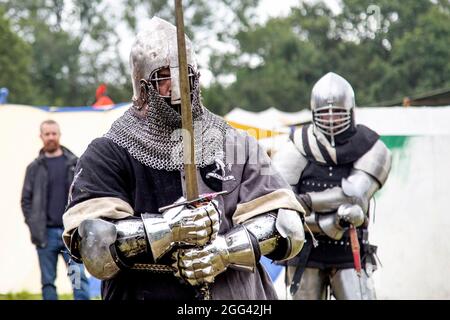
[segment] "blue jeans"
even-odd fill
[[[89,300],[89,282],[84,272],[84,268],[82,264],[75,263],[70,257],[67,250],[64,245],[62,238],[63,230],[62,228],[57,228],[49,227],[47,229],[48,245],[44,248],[37,248],[41,273],[42,295],[44,300],[57,300],[58,296],[56,290],[55,283],[57,268],[57,263],[59,255],[61,253],[68,267],[68,275],[72,283],[74,299],[77,300]]]

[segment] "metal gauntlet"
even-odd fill
[[[218,236],[215,241],[201,249],[199,248],[178,250],[175,257],[176,261],[173,266],[178,270],[176,276],[183,278],[192,285],[199,285],[203,283],[212,283],[217,275],[225,271],[228,267],[239,270],[253,272],[256,265],[255,253],[249,233],[245,227],[241,225],[236,227],[223,236]]]
[[[301,219],[297,212],[291,210],[279,209],[278,214],[270,213],[253,218],[235,227],[225,235],[218,236],[216,240],[203,248],[180,249],[175,256],[176,262],[173,266],[178,269],[177,275],[193,285],[199,285],[203,283],[212,283],[217,275],[230,268],[242,271],[254,272],[261,255],[270,255],[277,260],[290,259],[299,253],[303,245],[304,239],[304,233]]]
[[[332,239],[339,240],[341,239],[348,227],[348,223],[356,227],[360,226],[366,221],[366,217],[363,211],[359,205],[346,204],[342,204],[338,209],[336,213],[324,214],[316,214],[314,213],[305,218],[305,222],[313,233],[320,233],[322,232]]]
[[[157,214],[143,214],[142,217],[151,251],[153,258],[156,261],[176,245],[205,245],[216,238],[219,227],[219,213],[217,208],[217,204],[213,200],[206,205],[197,208],[191,209],[182,206],[169,209],[161,215]]]

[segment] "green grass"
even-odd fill
[[[26,291],[22,291],[20,292],[14,293],[0,294],[0,300],[42,300],[42,295],[40,294],[30,293]],[[59,294],[59,299],[62,300],[73,300],[73,295],[71,294]]]

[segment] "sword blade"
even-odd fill
[[[192,116],[192,110],[190,100],[190,89],[188,79],[188,67],[187,63],[184,24],[183,11],[181,0],[175,0],[176,25],[177,31],[178,58],[179,64],[180,91],[181,99],[181,108],[183,137],[183,149],[184,165],[185,179],[186,197],[187,201],[191,201],[199,197],[195,160],[194,135]],[[208,300],[211,298],[210,294],[209,285],[205,284],[200,287],[199,290],[204,300]]]
[[[178,50],[179,72],[180,83],[181,105],[182,125],[183,133],[183,149],[186,197],[188,201],[198,198],[198,187],[195,160],[194,135],[190,97],[190,89],[188,79],[188,69],[186,51],[183,10],[181,0],[175,0],[176,21]]]

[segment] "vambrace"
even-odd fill
[[[340,205],[345,204],[359,205],[365,214],[367,213],[369,201],[377,190],[385,184],[391,168],[391,153],[381,140],[379,139],[369,151],[356,161],[354,162],[352,171],[347,178],[342,179],[342,188],[337,187],[319,192],[314,192],[308,193],[312,203],[312,211],[320,213],[334,211],[338,209]]]
[[[90,274],[102,280],[113,278],[121,269],[129,268],[133,257],[148,251],[144,227],[142,220],[138,218],[128,218],[123,220],[109,221],[98,219],[90,219],[84,220],[72,235],[70,244],[71,248],[71,255],[76,257],[83,262]]]
[[[204,245],[215,239],[219,228],[219,214],[214,203],[210,202],[206,205],[192,209],[180,206],[169,209],[162,214],[142,214],[141,218],[133,217],[120,220],[87,219],[81,222],[78,228],[72,233],[69,251],[76,260],[83,262],[90,273],[98,279],[109,279],[113,277],[122,269],[132,268],[138,255],[144,255],[150,263],[155,263],[175,246],[192,245]]]
[[[301,250],[304,244],[305,236],[302,221],[299,214],[295,211],[286,209],[279,209],[277,214],[270,213],[259,216],[242,223],[247,229],[256,239],[261,255],[267,256],[273,260],[281,261],[290,259],[297,255]]]
[[[331,212],[337,210],[341,205],[346,204],[356,205],[360,206],[364,213],[367,213],[369,205],[369,201],[380,187],[380,185],[378,181],[370,175],[363,171],[357,169],[353,169],[347,178],[342,178],[342,187],[336,187],[319,192],[313,192],[307,193],[311,200],[311,208],[313,212],[322,213]]]
[[[336,187],[319,192],[311,192],[306,194],[310,197],[312,213],[305,218],[305,222],[312,232],[317,233],[323,232],[332,239],[339,240],[347,229],[345,225],[349,223],[357,227],[369,221],[367,215],[369,207],[369,203],[375,192],[379,190],[381,186],[377,179],[362,170],[357,169],[353,169],[347,178],[342,179],[341,187]]]

